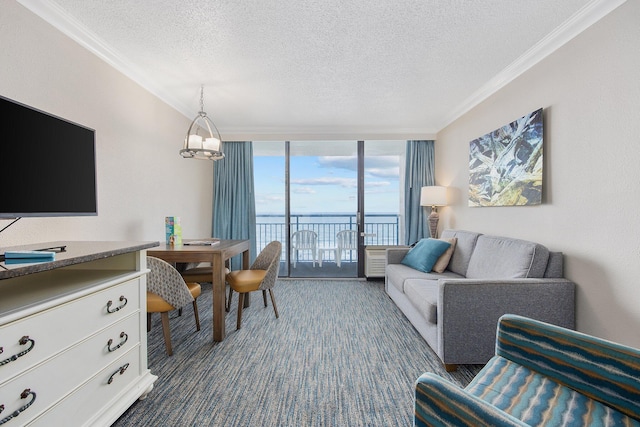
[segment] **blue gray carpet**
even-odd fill
[[[203,294],[198,300],[202,329],[196,333],[191,306],[186,307],[181,318],[174,311],[170,320],[174,354],[166,357],[159,316],[154,317],[152,331],[148,334],[150,371],[159,377],[147,399],[135,403],[113,426],[412,426],[414,382],[425,371],[435,372],[464,387],[481,367],[477,366],[461,366],[457,372],[447,373],[429,347],[385,293],[383,283],[349,280],[278,280],[275,291],[280,318],[276,319],[271,305],[264,307],[261,293],[253,293],[251,306],[243,311],[243,328],[236,332],[237,294],[226,321],[227,337],[222,343],[212,343],[211,286],[203,284]]]

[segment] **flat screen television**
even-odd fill
[[[78,216],[97,215],[96,159],[95,144],[95,130],[86,127],[0,96],[0,218]]]

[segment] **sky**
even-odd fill
[[[357,208],[357,162],[355,156],[292,156],[290,164],[291,200],[291,213],[355,213]],[[399,206],[399,182],[400,160],[399,156],[365,157],[365,212],[370,213],[397,213]],[[285,162],[283,156],[254,156],[254,174],[256,198],[256,214],[284,213],[285,189]]]

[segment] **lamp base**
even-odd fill
[[[439,215],[437,211],[433,208],[429,216],[428,215],[428,220],[430,233],[430,237],[435,239],[436,237],[437,239],[437,228],[439,219]]]

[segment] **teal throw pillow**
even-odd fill
[[[430,272],[440,256],[452,245],[448,242],[436,239],[428,238],[426,239],[421,239],[414,247],[410,249],[401,262],[403,264],[423,272]]]

